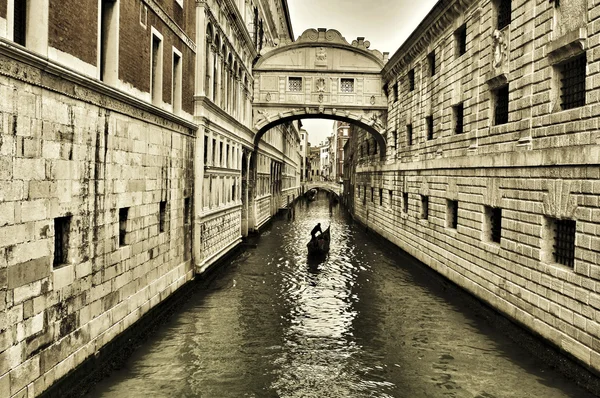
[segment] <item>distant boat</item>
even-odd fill
[[[313,188],[307,192],[307,197],[309,201],[312,201],[316,199],[317,190]]]
[[[320,255],[325,254],[329,251],[330,245],[330,225],[326,230],[315,238],[310,241],[307,245],[309,255]]]

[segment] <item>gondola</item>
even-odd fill
[[[310,241],[307,245],[308,251],[308,255],[311,256],[322,255],[328,253],[330,246],[330,225],[326,230],[315,238]]]

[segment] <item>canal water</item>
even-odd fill
[[[547,398],[570,397],[585,398],[591,395],[524,350],[469,310],[469,298],[434,275],[422,265],[379,242],[350,220],[340,206],[331,207],[324,193],[320,193],[316,202],[297,202],[293,219],[285,217],[274,221],[256,240],[257,245],[233,260],[210,283],[201,285],[187,300],[127,361],[122,368],[103,380],[89,393],[89,397],[303,397],[392,397]],[[318,221],[324,227],[331,225],[331,252],[324,261],[307,262],[306,247],[310,231]]]

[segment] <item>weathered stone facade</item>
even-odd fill
[[[233,250],[247,231],[258,228],[255,206],[264,224],[284,202],[283,198],[299,188],[299,140],[297,124],[284,125],[257,144],[250,123],[252,77],[250,72],[251,62],[264,44],[273,43],[274,37],[292,36],[285,0],[277,4],[265,1],[189,1],[121,0],[90,3],[43,0],[16,1],[0,1],[0,397],[37,396],[98,351],[187,282]],[[206,32],[219,33],[221,59],[215,87],[222,96],[214,97],[204,90],[212,76],[207,71]],[[256,156],[273,167],[264,184],[269,187],[265,210],[255,202]],[[81,16],[74,24],[72,14]]]
[[[600,264],[600,143],[596,45],[598,34],[594,21],[599,8],[590,2],[470,2],[440,1],[383,69],[388,91],[387,159],[380,160],[376,143],[368,133],[357,128],[352,134],[346,182],[347,200],[359,220],[429,266],[594,370],[600,371],[600,316],[598,271]],[[582,82],[574,90],[572,80]]]

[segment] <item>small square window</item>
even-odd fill
[[[586,67],[587,63],[585,53],[570,59],[558,65],[558,68],[560,76],[560,105],[563,110],[579,107],[585,105],[586,89],[585,81],[586,77]]]
[[[302,90],[302,78],[300,77],[289,77],[288,80],[288,91],[293,92],[301,92]]]
[[[366,205],[366,186],[364,186],[363,189],[363,205]]]
[[[393,86],[393,98],[394,102],[397,102],[399,98],[399,91],[398,82],[396,82]]]
[[[436,64],[435,51],[431,51],[427,56],[428,63],[430,76],[434,76],[436,73]]]
[[[55,233],[54,242],[54,255],[53,266],[57,267],[68,263],[68,256],[69,238],[71,221],[72,217],[70,216],[66,216],[64,217],[59,217],[54,219],[54,229]]]
[[[434,138],[434,134],[433,117],[432,115],[425,117],[426,124],[427,140],[433,140]]]
[[[456,134],[462,134],[464,131],[464,105],[465,104],[461,103],[452,107],[453,112],[454,132]]]
[[[403,211],[404,213],[408,213],[409,205],[409,196],[408,192],[404,192],[403,195]]]
[[[354,79],[348,78],[341,78],[340,81],[340,92],[345,93],[353,93],[354,91]]]
[[[391,209],[393,202],[393,191],[391,190],[390,189],[388,193],[389,195],[389,206]]]
[[[446,225],[448,228],[457,229],[458,223],[458,201],[454,200],[447,200],[447,212]]]
[[[407,145],[409,146],[413,145],[413,128],[412,124],[408,124],[406,127],[407,133]]]
[[[547,251],[552,253],[552,261],[570,267],[574,267],[575,251],[576,221],[574,220],[559,219],[547,217],[547,238],[546,247]]]
[[[455,50],[456,58],[457,58],[466,53],[467,35],[466,23],[465,25],[464,23],[461,27],[456,30],[454,35],[455,37],[455,44],[456,52]]]
[[[429,197],[425,195],[421,195],[421,219],[426,220],[428,219],[429,213]]]
[[[374,202],[374,189],[375,188],[371,187],[371,202]]]
[[[382,206],[383,204],[383,189],[381,188],[379,188],[379,205]]]
[[[392,133],[393,146],[396,151],[397,148],[397,132],[395,129]]]
[[[502,216],[502,209],[500,208],[485,206],[484,209],[484,222],[485,240],[489,242],[499,243],[501,242]]]
[[[408,79],[409,91],[414,91],[415,87],[415,76],[414,69],[411,69],[408,73]]]
[[[494,110],[494,125],[500,125],[508,123],[509,109],[509,88],[507,84],[498,89],[493,92]]]

